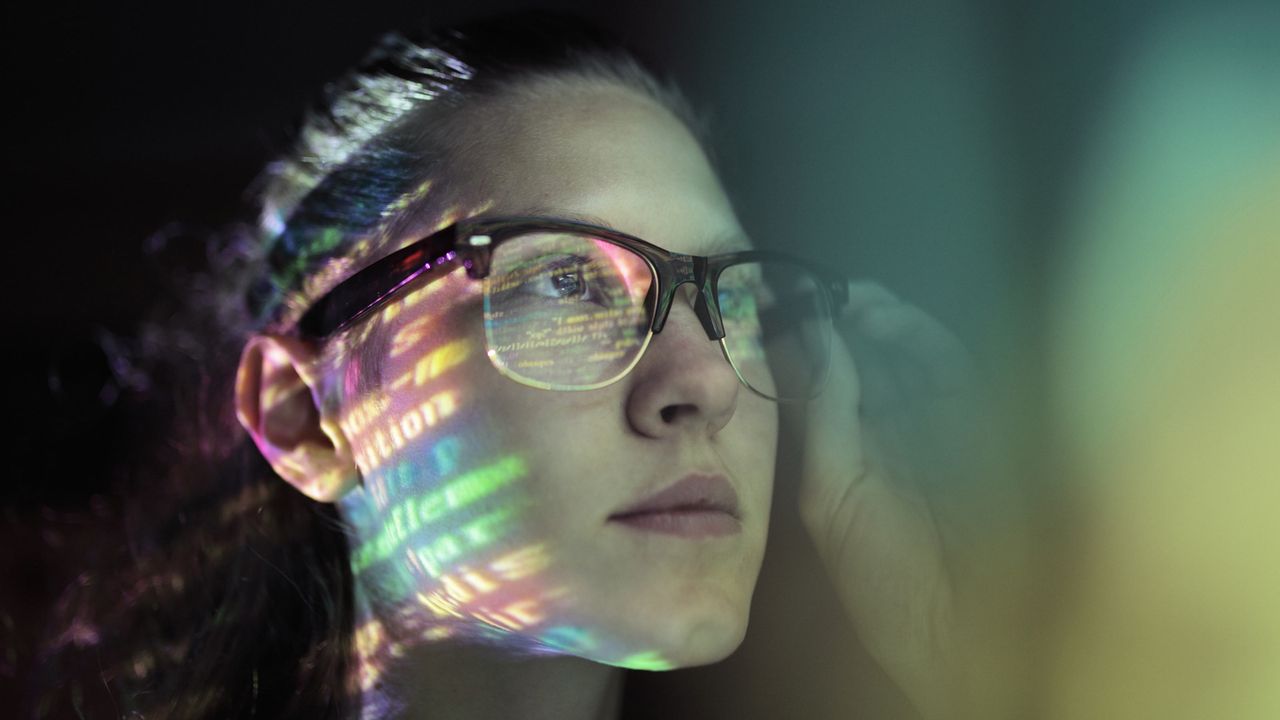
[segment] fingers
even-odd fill
[[[937,320],[920,309],[901,300],[879,284],[867,280],[849,283],[849,302],[836,321],[837,327],[891,351],[897,361],[911,362],[915,377],[908,378],[922,384],[932,392],[945,394],[965,389],[972,374],[972,359],[960,340]]]
[[[979,390],[973,363],[962,343],[937,320],[874,282],[860,281],[849,284],[849,301],[837,318],[829,378],[822,394],[803,409],[806,466],[802,502],[819,508],[838,501],[849,489],[850,472],[863,477],[871,467],[885,475],[884,481],[900,495],[931,504],[958,499],[973,502],[984,449],[991,445],[988,409]]]
[[[850,478],[855,483],[865,475],[865,456],[858,410],[860,402],[860,381],[853,359],[843,340],[837,336],[833,344],[828,378],[821,395],[803,406],[796,406],[792,410],[803,412],[804,462],[800,504],[808,522],[823,516],[850,491]]]
[[[988,399],[982,390],[970,355],[958,338],[925,312],[903,301],[876,283],[860,282],[850,284],[850,302],[836,322],[842,334],[848,335],[860,380],[863,434],[869,460],[888,471],[886,480],[903,493],[920,492],[938,512],[940,530],[953,538],[967,533],[963,526],[980,516],[973,508],[981,506],[982,484],[989,482],[987,455],[995,443]]]

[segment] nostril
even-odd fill
[[[683,415],[697,415],[699,412],[699,406],[694,404],[672,404],[663,407],[660,411],[660,415],[664,423],[671,423]]]

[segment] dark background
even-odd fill
[[[698,107],[709,112],[725,182],[748,230],[760,243],[820,255],[856,276],[875,278],[942,319],[975,349],[1031,389],[1036,383],[1037,322],[1044,282],[1057,257],[1063,200],[1125,54],[1154,23],[1197,7],[1192,2],[1060,3],[943,0],[924,4],[889,2],[675,2],[588,3],[314,2],[163,3],[130,1],[80,7],[51,2],[5,10],[6,205],[5,281],[9,378],[8,476],[0,495],[0,708],[30,670],[36,639],[52,597],[77,574],[76,547],[121,539],[83,536],[93,517],[111,516],[110,491],[122,449],[137,442],[98,343],[103,330],[126,336],[161,291],[151,245],[161,236],[193,237],[247,213],[246,189],[264,163],[284,147],[301,108],[387,30],[454,21],[508,7],[570,7],[601,21],[665,64]],[[842,717],[857,709],[875,717],[897,711],[902,701],[861,655],[823,589],[807,579],[819,573],[791,519],[778,523],[756,606],[764,616],[741,653],[719,670],[696,671],[662,689],[695,716],[748,716],[749,706],[697,704],[704,682],[746,683],[765,689],[751,716],[776,717],[803,702],[806,717]],[[199,243],[175,242],[163,254],[167,262],[200,263]]]

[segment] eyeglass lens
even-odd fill
[[[818,280],[804,267],[780,260],[735,264],[724,269],[715,286],[725,333],[722,343],[726,356],[743,382],[757,392],[772,399],[805,400],[816,397],[825,380],[829,359],[832,326],[829,306]]]
[[[627,372],[646,348],[654,300],[654,276],[644,257],[620,245],[588,235],[558,232],[537,232],[510,239],[495,248],[484,293],[484,324],[490,357],[498,367],[519,382],[551,389],[584,389],[606,385]],[[756,392],[773,399],[807,399],[815,395],[825,377],[831,318],[817,281],[804,268],[787,263],[755,262],[727,267],[717,280],[717,296],[725,328],[724,353],[742,381]]]

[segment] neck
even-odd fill
[[[479,720],[516,717],[531,720],[615,720],[620,716],[623,670],[572,656],[530,656],[492,645],[468,644],[452,641],[427,641],[389,637],[391,625],[382,622],[357,580],[356,587],[357,627],[364,640],[357,642],[362,677],[368,677],[368,669],[373,668],[377,678],[364,692],[364,720],[416,720],[420,719]]]

